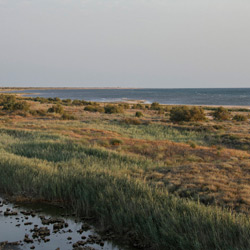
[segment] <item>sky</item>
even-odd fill
[[[226,87],[250,87],[250,0],[245,0],[0,0],[0,87],[125,87],[148,88],[203,88]]]

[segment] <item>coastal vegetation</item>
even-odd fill
[[[250,143],[248,110],[202,107],[172,106],[156,104],[149,105],[96,103],[78,100],[62,100],[58,98],[27,98],[10,95],[1,95],[0,100],[0,190],[4,193],[35,198],[50,201],[57,201],[69,208],[80,216],[94,216],[99,224],[110,228],[136,248],[147,249],[250,249],[250,244],[250,185],[249,181],[250,161]],[[6,103],[26,103],[29,108],[20,110],[5,108]]]

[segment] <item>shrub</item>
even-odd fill
[[[64,112],[61,117],[62,120],[76,120],[76,117],[74,115]]]
[[[72,103],[72,105],[76,106],[80,106],[83,105],[81,101],[82,100],[73,100]]]
[[[53,101],[56,103],[61,103],[61,99],[57,97],[55,97],[54,99],[53,97]]]
[[[123,113],[124,111],[122,107],[115,105],[107,105],[104,107],[105,113],[111,114],[116,113]]]
[[[233,120],[238,121],[247,121],[247,116],[238,114],[236,114],[233,118]]]
[[[164,110],[163,109],[159,109],[161,110],[158,110],[157,114],[161,115],[164,114]]]
[[[138,111],[135,113],[135,116],[139,118],[142,117],[143,117],[143,113]]]
[[[204,110],[200,107],[195,107],[189,108],[186,106],[176,106],[178,107],[173,107],[170,112],[170,120],[174,122],[189,121],[200,121],[205,120],[205,115]]]
[[[158,102],[153,102],[150,107],[151,110],[161,110],[162,108]]]
[[[212,113],[214,119],[217,120],[229,120],[231,116],[229,111],[227,111],[229,110],[223,107],[220,107],[216,109],[213,113],[213,115]]]
[[[124,109],[129,109],[130,107],[128,103],[121,103],[123,104],[119,104],[118,106],[123,108]]]
[[[94,112],[98,112],[103,113],[104,112],[104,108],[96,104],[94,105],[87,105],[84,109],[85,111]]]
[[[72,102],[72,100],[70,99],[63,99],[62,102],[66,105],[70,105]]]
[[[3,110],[14,111],[28,111],[30,107],[30,106],[26,101],[18,102],[14,102],[10,101],[12,102],[8,102],[3,105]]]
[[[34,101],[42,103],[47,103],[48,101],[48,99],[43,97],[35,97],[37,98],[33,98],[33,102]]]
[[[0,104],[1,106],[7,103],[15,103],[16,101],[16,97],[13,95],[0,95]]]
[[[46,111],[44,110],[30,110],[29,113],[34,116],[46,116]]]
[[[57,105],[54,105],[50,108],[48,110],[49,113],[54,113],[63,114],[64,112],[63,106],[59,104],[55,104]]]
[[[121,122],[127,124],[132,125],[138,125],[142,124],[141,120],[134,118],[127,118],[125,119]]]
[[[75,99],[75,100],[72,101],[72,105],[78,106],[89,105],[96,104],[89,101]]]
[[[144,111],[145,108],[142,104],[138,103],[136,105],[135,103],[132,107],[132,109],[143,109]]]

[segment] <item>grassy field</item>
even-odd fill
[[[206,120],[199,122],[172,122],[169,118],[169,109],[165,108],[163,112],[144,107],[140,109],[128,107],[121,113],[110,114],[84,111],[84,106],[78,106],[60,101],[64,111],[74,117],[62,119],[62,113],[46,112],[55,104],[48,100],[42,103],[29,99],[29,110],[18,110],[12,111],[2,108],[0,119],[0,190],[6,193],[62,202],[80,215],[95,216],[101,225],[110,226],[118,233],[125,236],[131,244],[142,248],[159,249],[250,249],[250,221],[249,217],[250,199],[249,195],[250,191],[249,117],[244,121],[235,121],[231,119],[223,121],[214,120],[211,115],[212,110],[206,110]],[[232,110],[231,115],[239,114],[248,115],[246,111]],[[135,119],[135,113],[139,111],[143,113],[143,117]]]

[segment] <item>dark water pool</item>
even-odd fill
[[[111,241],[112,235],[103,237],[97,234],[94,227],[88,224],[88,221],[80,220],[66,214],[63,217],[62,214],[67,212],[57,207],[46,205],[36,205],[30,204],[20,205],[15,205],[5,200],[0,197],[0,249],[43,249],[56,250],[81,249],[114,250],[127,249],[127,248],[118,246]]]

